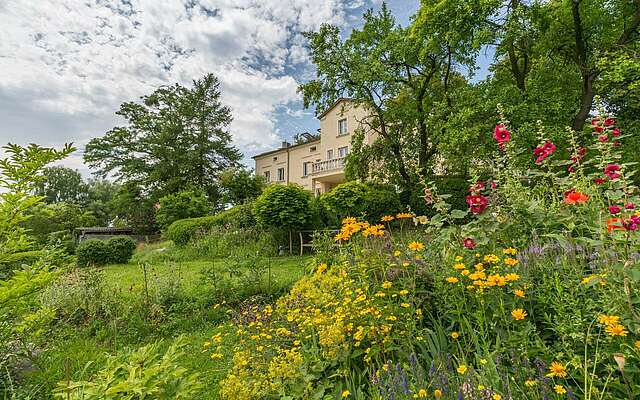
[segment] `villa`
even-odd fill
[[[298,184],[318,195],[328,191],[345,180],[344,168],[346,156],[349,154],[352,134],[362,127],[361,121],[365,118],[366,114],[363,107],[357,106],[349,99],[341,98],[334,103],[318,117],[320,121],[320,136],[299,144],[291,144],[283,141],[281,148],[263,153],[252,157],[255,161],[255,173],[264,176],[268,184],[284,184],[293,183]],[[365,144],[372,144],[375,132],[368,131],[365,135]]]

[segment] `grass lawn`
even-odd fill
[[[228,320],[229,314],[222,307],[217,309],[212,305],[221,302],[220,298],[233,298],[237,302],[244,301],[256,291],[262,296],[267,295],[262,301],[268,301],[277,297],[303,275],[310,256],[297,256],[277,257],[266,261],[272,274],[263,273],[257,288],[244,288],[245,271],[229,268],[238,264],[227,259],[178,261],[156,260],[144,257],[146,253],[158,251],[153,247],[140,250],[135,259],[128,264],[106,266],[99,270],[106,294],[102,301],[105,305],[99,317],[83,317],[79,319],[60,320],[57,324],[51,346],[43,353],[38,366],[24,377],[32,393],[30,398],[49,398],[51,389],[59,381],[67,379],[86,380],[104,365],[107,355],[119,354],[157,340],[162,340],[166,348],[179,336],[185,336],[189,345],[181,364],[194,372],[198,372],[205,387],[201,399],[216,399],[216,384],[226,373],[228,360],[211,360],[209,352],[203,352],[203,343],[208,340],[216,327]],[[211,282],[202,277],[205,270],[214,271],[217,290],[213,290]],[[145,259],[147,279],[146,284],[151,304],[146,301],[144,271],[140,263],[140,259]]]

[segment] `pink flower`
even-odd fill
[[[477,246],[476,245],[475,241],[471,238],[468,237],[463,240],[463,246],[468,249],[473,249]]]
[[[609,212],[614,215],[620,213],[621,209],[620,207],[616,205],[613,205],[608,207]]]
[[[630,210],[631,210],[635,209],[635,205],[632,203],[628,203],[624,205],[625,209]]]
[[[613,144],[614,147],[619,147],[621,145],[619,141],[614,141]]]
[[[615,137],[621,136],[620,135],[620,130],[618,128],[614,128],[612,131],[612,135]]]
[[[613,126],[615,123],[615,119],[611,118],[606,118],[604,121],[604,125],[607,127]]]
[[[609,164],[604,170],[605,175],[607,175],[611,180],[615,180],[621,176],[619,172],[621,169],[619,165],[615,164]]]
[[[600,122],[599,118],[593,118],[591,121],[592,126],[595,126],[599,125],[599,120]]]
[[[476,183],[469,187],[469,193],[470,191],[473,195],[474,194],[481,192],[485,187],[485,184],[481,181],[476,182]]]
[[[635,231],[638,229],[639,221],[636,219],[633,218],[622,222],[622,225],[626,230],[631,231]]]
[[[472,195],[466,197],[466,201],[470,208],[470,210],[474,215],[481,214],[488,206],[488,199],[480,194]]]
[[[569,174],[570,173],[574,173],[575,171],[575,170],[574,166],[569,166],[567,170]]]
[[[602,178],[595,178],[594,181],[595,184],[600,185],[604,184],[606,181],[606,179]]]
[[[598,140],[603,143],[607,141],[608,140],[608,136],[605,134],[600,136],[599,135]]]
[[[546,158],[554,153],[556,149],[556,147],[552,142],[548,141],[543,144],[543,145],[536,147],[533,152],[534,155],[537,156],[535,163],[539,164],[546,159]]]
[[[604,127],[598,125],[594,128],[595,132],[600,133],[604,131]]]
[[[493,137],[498,142],[500,149],[504,150],[504,144],[510,141],[510,133],[503,124],[499,124],[495,127]]]

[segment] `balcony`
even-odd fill
[[[343,158],[339,158],[313,163],[312,168],[312,175],[314,175],[326,172],[334,171],[343,170],[345,163],[345,157],[341,157]]]

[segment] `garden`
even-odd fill
[[[61,148],[7,144],[0,166],[0,391],[5,399],[125,400],[158,399],[265,399],[626,400],[640,399],[640,241],[638,31],[640,9],[629,2],[507,2],[424,1],[408,27],[399,26],[387,8],[364,14],[362,24],[344,37],[337,27],[326,24],[306,37],[316,77],[298,88],[306,106],[321,110],[345,96],[371,112],[351,139],[343,183],[318,196],[294,184],[271,184],[240,165],[241,156],[230,140],[231,110],[222,104],[218,80],[210,73],[188,88],[178,85],[160,88],[139,103],[125,103],[118,112],[128,123],[88,142],[83,159],[101,177],[85,181],[79,172],[55,165],[77,150],[70,144]],[[132,228],[136,235],[79,240],[76,229],[93,225]],[[480,82],[470,81],[481,47],[497,46],[492,75]],[[300,256],[299,231],[313,231],[311,248]],[[374,142],[364,140],[369,132],[376,133]]]

